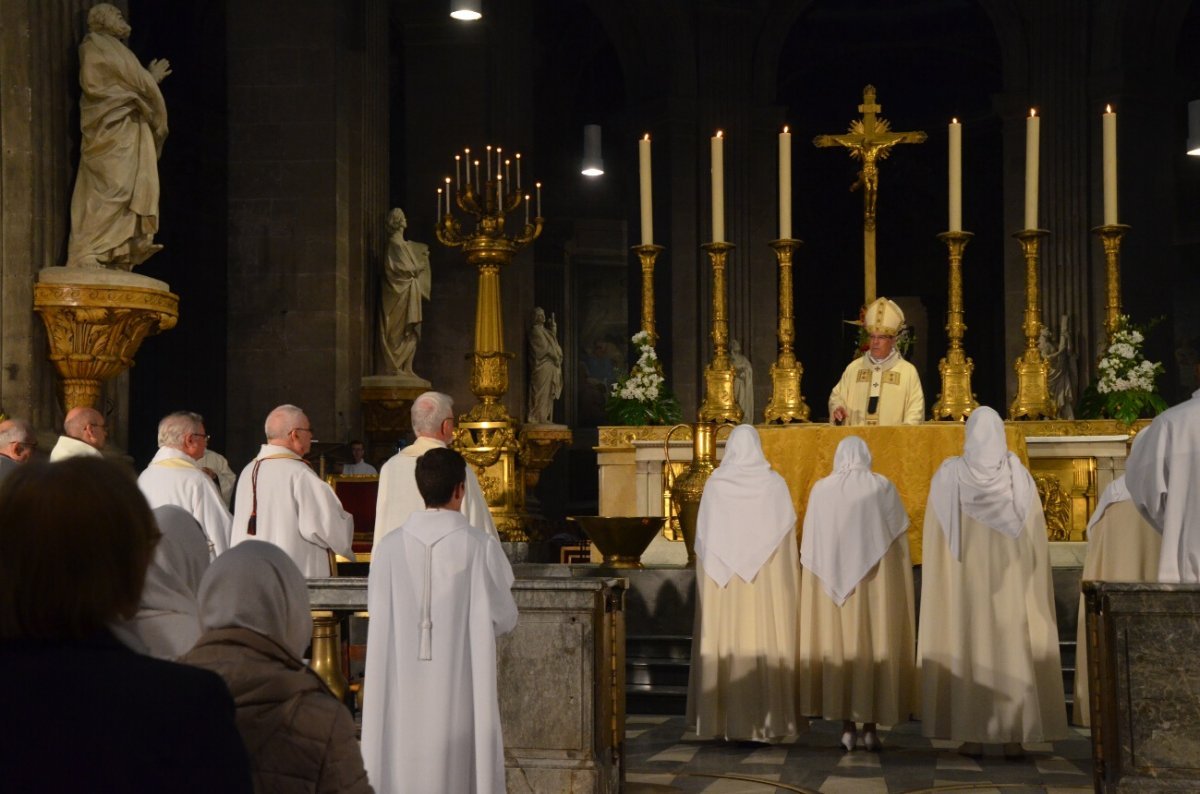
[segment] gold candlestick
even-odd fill
[[[725,274],[728,254],[735,246],[726,242],[711,242],[701,246],[709,255],[712,271],[712,300],[711,337],[713,345],[713,357],[705,372],[706,394],[698,414],[701,421],[740,423],[743,416],[742,409],[734,399],[734,371],[728,352],[727,290]]]
[[[649,345],[657,347],[657,337],[655,322],[655,302],[653,277],[656,260],[659,254],[666,249],[662,246],[653,244],[646,244],[633,247],[641,262],[642,274],[641,328],[649,337]]]
[[[1123,224],[1095,226],[1091,231],[1100,237],[1104,248],[1106,263],[1106,301],[1105,328],[1108,342],[1111,343],[1113,335],[1117,329],[1121,310],[1120,259],[1120,249],[1122,238],[1132,227]]]
[[[771,244],[776,253],[779,273],[778,324],[779,349],[777,359],[771,366],[772,394],[764,412],[764,421],[769,423],[807,422],[811,413],[801,393],[802,366],[795,356],[793,347],[795,335],[792,278],[794,254],[803,242],[794,238],[774,240]]]
[[[1014,364],[1018,379],[1018,388],[1016,396],[1009,409],[1009,419],[1054,419],[1057,414],[1057,406],[1050,397],[1047,382],[1047,365],[1038,347],[1038,340],[1042,328],[1039,305],[1038,274],[1040,240],[1050,233],[1044,229],[1027,229],[1013,235],[1020,241],[1026,264],[1026,304],[1023,327],[1026,337],[1026,348]]]
[[[979,405],[971,389],[971,376],[973,369],[973,362],[965,353],[962,342],[966,329],[962,299],[962,275],[961,268],[963,252],[973,234],[968,232],[942,232],[938,236],[949,248],[949,296],[946,328],[949,340],[949,346],[946,356],[938,363],[941,377],[941,392],[932,410],[932,419],[962,421]]]

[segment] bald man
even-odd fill
[[[2,480],[20,465],[28,461],[37,445],[37,439],[31,426],[22,420],[16,419],[8,419],[0,423],[0,480]]]
[[[237,485],[231,545],[252,539],[273,543],[286,551],[306,577],[327,577],[332,574],[328,552],[332,551],[353,560],[353,517],[344,510],[332,488],[315,473],[304,458],[313,444],[313,429],[310,421],[301,409],[293,405],[280,405],[268,415],[265,425],[266,442],[255,459],[243,469]]]
[[[106,420],[98,411],[89,407],[75,407],[68,412],[64,421],[64,432],[50,454],[50,461],[54,462],[77,456],[85,456],[100,457],[108,437]]]

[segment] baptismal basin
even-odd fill
[[[576,521],[603,555],[603,564],[615,568],[643,568],[640,557],[666,521],[666,517],[617,517],[595,516],[571,516],[568,520]]]

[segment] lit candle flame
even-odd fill
[[[643,140],[650,140],[650,135],[649,133],[645,133],[643,137]]]
[[[789,126],[785,125],[783,129],[784,134],[785,133],[789,133]]]
[[[1030,117],[1035,117],[1036,115],[1036,108],[1031,108],[1030,111]]]
[[[1106,104],[1106,113],[1113,113],[1112,109],[1111,104]]]
[[[956,118],[952,118],[952,124],[956,124],[959,123],[957,118],[955,117]]]
[[[720,138],[723,137],[723,133],[721,130],[717,130],[716,133],[716,137]]]

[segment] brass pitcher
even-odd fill
[[[714,422],[699,420],[691,426],[693,441],[693,452],[691,464],[685,472],[676,478],[669,487],[672,505],[679,520],[687,554],[687,566],[695,565],[695,543],[699,505],[704,487],[716,464],[715,446],[717,426]],[[684,423],[672,428],[667,437],[668,446],[670,436],[676,429],[690,427]],[[670,471],[669,453],[664,463],[665,470]]]

